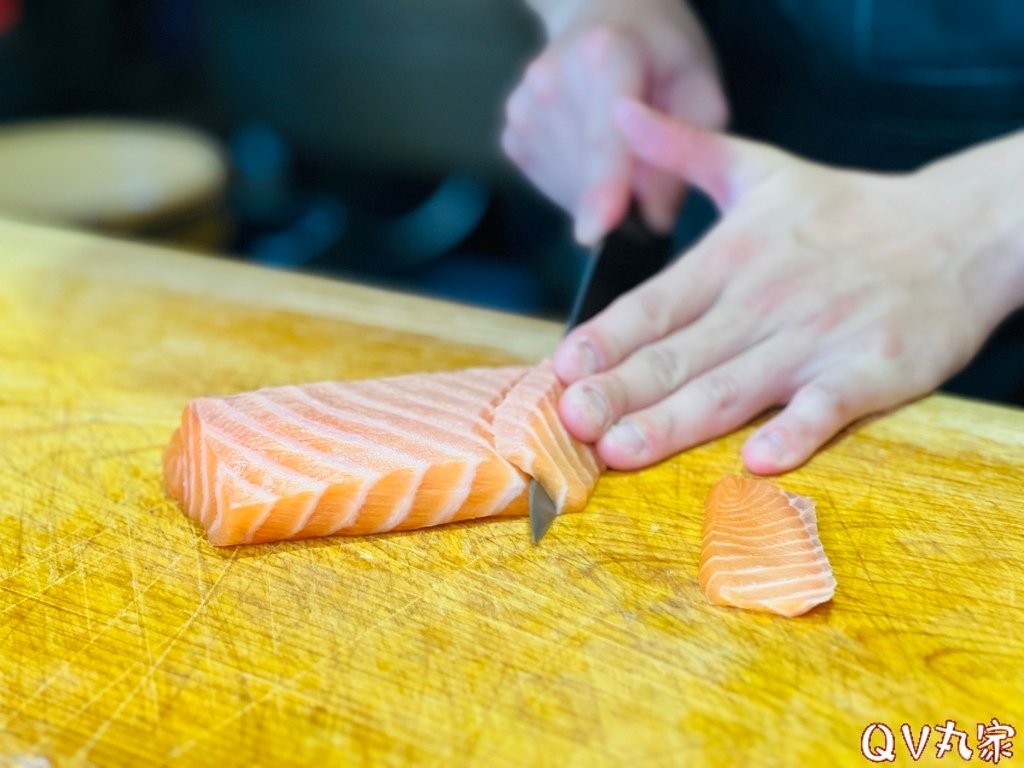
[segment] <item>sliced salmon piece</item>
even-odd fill
[[[767,480],[736,476],[725,478],[715,485],[706,500],[699,570],[699,583],[711,603],[779,614],[788,617],[800,615],[833,597],[836,581],[818,535],[814,503],[805,497],[784,491]]]
[[[494,421],[495,445],[498,452],[522,471],[539,482],[555,503],[559,513],[581,511],[586,504],[603,467],[592,447],[573,439],[564,428],[557,411],[557,404],[563,388],[555,375],[550,361],[546,361],[523,376],[497,407]]]
[[[577,511],[585,505],[601,471],[592,449],[570,439],[553,408],[563,388],[547,362],[537,367],[476,368],[457,372],[270,388],[227,397],[198,398],[189,403],[164,455],[165,489],[205,531],[213,545],[231,545],[330,535],[351,535],[413,529],[473,518],[527,514],[528,480],[536,475],[563,511]]]

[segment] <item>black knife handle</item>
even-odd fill
[[[656,274],[668,263],[672,250],[672,235],[663,235],[651,230],[634,202],[625,218],[616,229],[609,233],[595,251],[588,264],[567,325],[568,330],[588,320],[599,313],[618,297]]]

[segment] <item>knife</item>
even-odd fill
[[[595,247],[582,279],[567,326],[567,331],[597,315],[619,296],[640,284],[661,270],[667,263],[672,250],[672,237],[654,232],[649,226],[634,202],[623,221]],[[530,482],[529,497],[529,510],[532,540],[536,544],[541,540],[557,515],[556,505],[548,491],[535,479]]]

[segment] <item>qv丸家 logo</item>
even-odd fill
[[[941,759],[955,752],[963,761],[970,761],[975,758],[994,765],[1013,757],[1013,744],[1011,740],[1017,734],[1015,729],[1010,723],[1003,723],[993,716],[989,723],[977,723],[975,741],[972,749],[969,732],[959,728],[954,719],[932,726],[923,724],[917,732],[907,723],[901,724],[898,730],[908,755],[915,762],[921,759],[930,745],[935,751],[935,759]],[[898,744],[895,732],[885,722],[873,722],[865,728],[861,736],[861,753],[869,761],[874,763],[895,762],[898,754],[902,749]]]

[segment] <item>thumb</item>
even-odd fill
[[[615,106],[615,120],[621,132],[636,155],[652,165],[670,172],[707,193],[720,209],[728,209],[747,191],[783,165],[788,157],[785,153],[768,146],[705,130],[687,122],[667,116],[631,99],[619,99]]]

